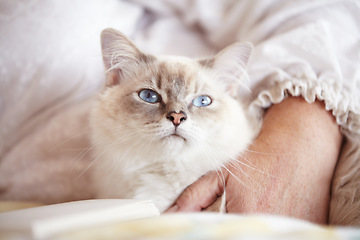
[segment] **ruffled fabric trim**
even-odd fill
[[[324,82],[314,81],[294,78],[282,81],[276,81],[274,85],[260,92],[255,99],[250,105],[250,108],[267,108],[274,104],[279,103],[289,96],[302,97],[308,102],[313,103],[316,99],[324,102],[327,111],[331,111],[337,122],[341,127],[344,134],[359,135],[360,137],[360,110],[355,108],[354,101],[351,96],[347,91],[340,91],[336,83],[332,84],[324,84]]]

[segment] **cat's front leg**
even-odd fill
[[[141,183],[135,191],[134,198],[138,199],[147,200],[152,200],[161,212],[163,212],[171,206],[171,205],[185,188],[189,184],[184,184],[177,180],[164,176],[160,176],[152,174],[147,174],[142,176],[141,177]]]

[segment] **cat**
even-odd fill
[[[231,161],[237,161],[238,156],[244,151],[256,136],[258,123],[254,123],[244,104],[239,99],[239,92],[247,88],[248,77],[245,68],[252,51],[252,43],[236,43],[226,48],[213,57],[197,59],[175,56],[156,56],[144,53],[125,35],[113,29],[104,29],[101,35],[101,43],[104,63],[106,70],[106,87],[93,107],[90,118],[92,146],[94,151],[94,175],[99,198],[123,198],[152,199],[161,212],[167,209],[185,188],[207,172],[217,170]]]

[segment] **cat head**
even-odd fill
[[[250,141],[252,137],[243,107],[238,99],[238,92],[247,88],[248,77],[245,70],[252,48],[252,44],[244,44],[236,43],[226,48],[213,57],[202,59],[191,59],[183,57],[165,56],[155,56],[144,53],[137,48],[134,43],[121,33],[112,29],[107,29],[102,32],[101,38],[104,63],[107,71],[106,88],[95,107],[92,115],[93,137],[93,143],[97,145],[102,144],[103,149],[121,150],[123,154],[153,156],[172,158],[191,156],[198,154],[210,155],[214,158],[219,157],[224,159],[233,152],[237,152],[246,146]]]

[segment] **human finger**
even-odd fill
[[[178,212],[193,212],[200,211],[207,208],[213,204],[223,192],[225,183],[219,176],[217,172],[210,172],[202,177],[191,185],[187,187],[184,191],[178,198],[175,202],[165,213]],[[224,176],[224,180],[226,179]]]

